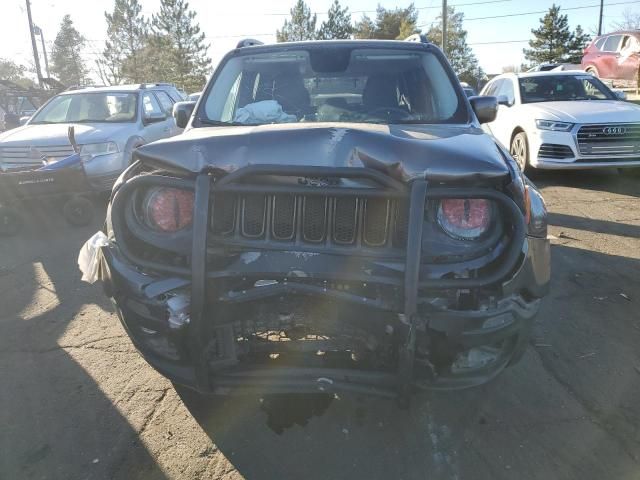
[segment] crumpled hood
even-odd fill
[[[78,144],[98,143],[110,140],[112,136],[118,133],[121,129],[131,128],[131,124],[127,123],[111,124],[82,124],[66,123],[64,124],[40,124],[26,125],[7,131],[0,135],[0,147],[9,146],[52,146],[69,145],[68,134],[68,127],[74,125],[75,137]]]
[[[535,118],[539,119],[563,121],[573,123],[617,123],[640,122],[640,106],[627,102],[611,100],[582,100],[576,101],[543,102],[523,105],[534,112]]]
[[[365,167],[375,169],[403,181],[426,177],[433,180],[498,178],[509,174],[509,169],[495,141],[478,128],[467,126],[429,126],[407,125],[398,126],[334,123],[305,124],[301,123],[254,126],[193,128],[178,136],[145,145],[137,149],[135,154],[139,159],[196,173],[209,169],[219,169],[228,173],[250,165],[261,164],[320,166],[329,167]]]

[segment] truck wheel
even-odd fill
[[[16,209],[10,207],[4,206],[0,206],[0,236],[11,236],[15,235],[20,231],[22,224],[22,219],[20,215]]]
[[[94,214],[94,210],[92,202],[88,199],[83,197],[75,197],[66,202],[63,207],[63,214],[68,223],[75,226],[86,226],[93,220]]]
[[[526,135],[524,132],[520,132],[514,136],[511,142],[510,151],[512,156],[522,171],[525,171],[529,164],[528,149],[528,144]]]

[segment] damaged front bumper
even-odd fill
[[[547,293],[549,278],[549,240],[528,235],[518,207],[506,196],[489,189],[427,189],[427,181],[415,180],[405,193],[409,199],[408,232],[405,258],[395,263],[367,257],[351,257],[295,251],[245,251],[237,256],[235,262],[221,269],[212,268],[208,262],[207,233],[212,182],[206,173],[196,177],[192,256],[190,270],[166,269],[161,273],[115,242],[102,249],[102,277],[108,295],[113,298],[119,315],[134,343],[150,364],[173,381],[206,393],[348,391],[406,398],[417,389],[460,389],[486,383],[522,355],[541,297]],[[436,265],[421,264],[423,217],[425,200],[440,197],[485,197],[502,203],[513,218],[514,232],[498,263],[479,276],[464,278],[444,277]],[[311,332],[300,325],[323,326]],[[218,182],[218,189],[225,189],[225,182]],[[233,286],[240,279],[243,287]]]

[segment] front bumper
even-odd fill
[[[580,155],[577,145],[576,135],[580,125],[575,125],[571,132],[559,132],[534,129],[528,138],[530,151],[530,162],[531,166],[538,169],[557,170],[578,170],[604,168],[640,168],[640,150],[637,154],[621,155]],[[556,158],[543,154],[544,149],[543,145],[564,147],[568,149],[566,156],[562,155]]]
[[[173,268],[158,274],[158,266],[136,257],[122,242],[103,248],[102,276],[107,294],[114,299],[119,315],[132,340],[151,365],[173,381],[206,393],[227,393],[251,390],[275,392],[344,390],[405,397],[417,388],[463,388],[484,383],[518,359],[523,351],[541,297],[547,293],[549,278],[549,242],[545,239],[528,236],[518,207],[507,197],[489,189],[427,189],[426,181],[414,180],[409,191],[400,185],[409,199],[409,225],[405,259],[394,265],[379,259],[350,257],[348,270],[344,268],[345,257],[329,253],[311,256],[299,251],[274,251],[246,252],[225,268],[213,271],[207,259],[207,230],[211,190],[231,188],[230,181],[212,184],[208,175],[200,174],[195,181],[195,204],[190,269]],[[504,204],[515,222],[512,240],[503,252],[501,262],[479,277],[447,278],[436,271],[436,266],[419,264],[425,198],[486,196]],[[295,317],[308,316],[312,325],[329,323],[341,342],[340,358],[324,355],[336,345],[320,335],[306,342],[273,343],[271,337],[286,327],[296,330]],[[189,301],[188,320],[176,326],[168,305],[170,299],[178,296]],[[474,307],[455,306],[441,300],[471,297],[481,291],[484,299]],[[126,197],[120,187],[111,206],[117,211]],[[157,182],[149,175],[134,179],[137,184]],[[240,280],[250,287],[230,288],[227,282]],[[345,325],[352,329],[347,333],[340,331]],[[376,294],[365,292],[374,285]],[[259,350],[268,343],[269,351]]]

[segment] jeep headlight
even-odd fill
[[[80,155],[83,161],[88,161],[96,157],[109,154],[116,153],[119,151],[117,144],[114,142],[104,142],[102,143],[86,144],[81,146],[80,151]]]
[[[547,120],[537,119],[536,122],[537,129],[555,131],[566,132],[570,131],[574,124],[572,123],[555,121],[551,120]]]

